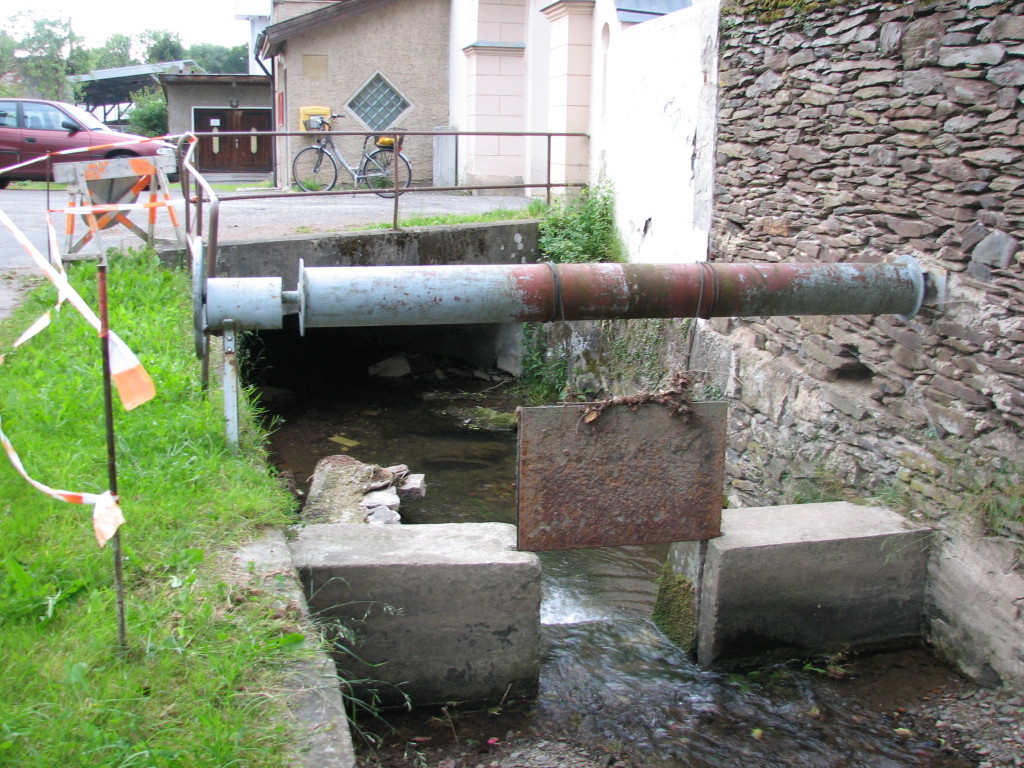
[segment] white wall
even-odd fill
[[[457,130],[466,130],[468,115],[468,95],[467,88],[468,68],[466,55],[463,49],[477,41],[476,34],[478,19],[477,0],[451,0],[450,13],[450,37],[448,83],[449,89],[449,125]],[[465,171],[468,158],[465,138],[459,138],[457,176],[461,180],[465,178]]]
[[[549,74],[550,22],[540,10],[551,4],[551,0],[530,0],[528,6],[526,40],[526,109],[524,130],[528,132],[544,132],[549,130]],[[542,138],[530,138],[525,141],[524,178],[530,181],[542,181],[546,180],[547,158],[547,142]],[[536,190],[538,194],[543,194],[544,190]]]
[[[632,262],[692,262],[706,259],[711,223],[711,198],[713,186],[715,105],[716,98],[719,0],[698,0],[695,6],[621,30],[611,21],[606,83],[601,83],[603,13],[595,14],[594,75],[591,128],[591,180],[610,179],[615,193],[617,223]],[[602,87],[608,99],[602,116]]]

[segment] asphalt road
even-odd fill
[[[220,204],[218,235],[219,242],[284,238],[292,236],[335,232],[379,222],[392,222],[394,201],[374,195],[328,195],[309,197],[291,194],[257,199],[224,199]],[[399,197],[399,218],[419,215],[470,214],[500,209],[526,209],[528,198],[505,196],[479,196],[409,191]],[[0,208],[44,255],[49,251],[46,225],[48,209],[65,207],[68,199],[63,191],[48,193],[44,190],[8,190],[0,190]],[[10,315],[25,287],[41,277],[28,254],[7,229],[0,226],[0,321]],[[103,233],[103,247],[134,247],[143,242],[128,229],[120,226]],[[175,231],[165,211],[159,210],[156,234],[158,243],[170,244],[176,241]],[[60,245],[64,246],[64,214],[54,214],[54,221]],[[136,212],[130,217],[146,229],[144,213]],[[85,225],[79,220],[76,225],[76,235],[85,234]]]

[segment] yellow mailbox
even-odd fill
[[[305,130],[319,130],[320,118],[325,119],[329,118],[331,114],[331,108],[324,106],[304,106],[299,108],[300,126]],[[311,125],[310,118],[318,118]]]

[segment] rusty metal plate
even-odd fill
[[[663,405],[647,404],[634,410],[622,405],[612,406],[591,423],[582,421],[587,403],[520,409],[518,448],[518,548],[527,552],[710,539],[719,535],[723,492],[727,405],[723,402],[693,403],[694,415],[688,422],[674,415]]]

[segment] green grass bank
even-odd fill
[[[218,390],[201,391],[192,339],[188,275],[163,268],[150,252],[113,258],[109,272],[111,326],[140,357],[156,384],[157,398],[128,413],[115,403],[119,489],[127,524],[122,528],[129,650],[119,654],[111,551],[98,548],[91,526],[91,507],[65,504],[33,489],[1,455],[0,459],[0,765],[46,768],[270,767],[286,765],[293,749],[275,690],[303,644],[293,616],[281,616],[269,596],[238,579],[224,578],[223,556],[265,526],[290,522],[293,502],[270,474],[263,450],[264,436],[249,423],[238,456],[226,449]],[[53,488],[100,493],[108,488],[98,334],[68,305],[56,315],[51,327],[12,353],[12,341],[56,300],[56,291],[48,284],[29,295],[20,310],[0,328],[0,351],[9,353],[0,370],[0,409],[4,428],[30,475]],[[81,263],[70,272],[73,285],[96,308],[96,267]]]

